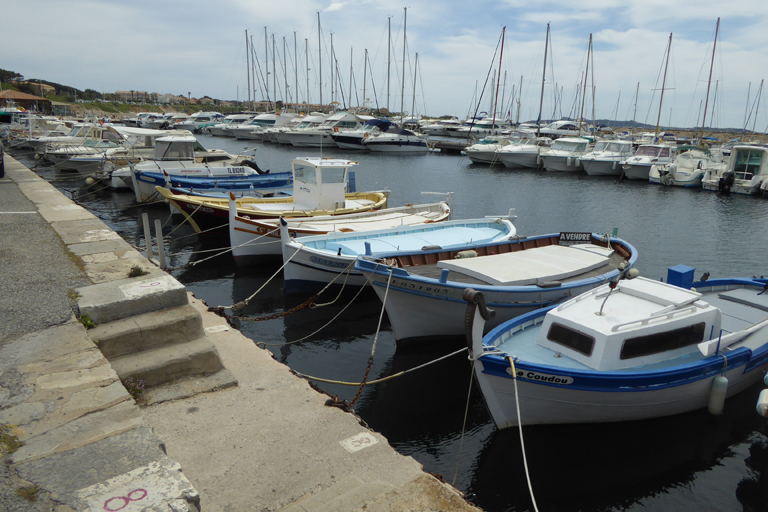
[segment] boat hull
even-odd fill
[[[592,176],[620,176],[622,169],[621,164],[619,159],[613,160],[596,160],[582,159],[581,163],[586,173]]]
[[[523,152],[501,152],[499,156],[500,161],[505,167],[512,168],[537,168],[539,164],[539,153]]]
[[[547,171],[564,172],[568,172],[583,171],[584,169],[580,162],[579,156],[544,155],[542,155],[543,166]]]

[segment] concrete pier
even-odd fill
[[[477,511],[455,489],[424,472],[419,462],[396,452],[381,435],[368,429],[354,414],[326,405],[327,399],[219,317],[92,215],[6,154],[6,177],[0,180],[0,302],[0,449],[4,463],[0,465],[0,510],[251,511]],[[148,274],[130,279],[127,273],[136,266]],[[97,325],[89,330],[77,319],[87,317]],[[145,390],[125,385],[129,380],[147,385]]]

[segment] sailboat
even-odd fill
[[[376,152],[394,152],[425,153],[429,151],[426,138],[404,127],[404,117],[401,118],[401,127],[393,126],[382,132],[378,133],[372,133],[371,136],[364,139],[364,143],[369,150]],[[407,8],[404,8],[405,12],[404,19],[403,42],[403,79],[401,95],[401,117],[404,115],[405,60],[406,58],[406,35]],[[416,66],[414,66],[414,95],[415,97],[416,71]]]

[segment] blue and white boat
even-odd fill
[[[744,390],[762,379],[768,366],[768,295],[762,293],[768,288],[765,282],[752,279],[717,279],[693,282],[694,269],[680,265],[671,269],[667,283],[643,278],[618,280],[587,292],[564,303],[526,314],[497,327],[482,338],[484,319],[493,315],[484,311],[482,296],[470,289],[466,291],[468,340],[476,376],[491,415],[499,429],[521,425],[614,422],[657,418],[705,408],[715,415],[722,412],[725,399]]]
[[[318,290],[336,278],[336,284],[350,286],[365,286],[367,279],[361,272],[353,268],[359,254],[386,265],[385,261],[378,258],[379,254],[400,250],[409,252],[442,250],[460,254],[463,250],[475,248],[479,245],[493,247],[497,244],[502,244],[516,238],[516,228],[508,218],[496,217],[438,222],[445,213],[444,203],[429,205],[427,213],[433,218],[421,217],[416,225],[402,225],[392,228],[360,232],[331,232],[325,235],[309,236],[292,239],[286,222],[281,224],[281,234],[285,287],[287,293],[305,292]],[[339,219],[342,226],[346,219]]]
[[[522,314],[565,300],[596,287],[619,275],[621,271],[633,266],[637,258],[637,252],[633,246],[619,238],[592,233],[554,233],[531,237],[519,237],[487,244],[468,243],[461,252],[440,247],[407,248],[374,254],[375,258],[359,257],[354,268],[366,277],[384,303],[396,340],[400,344],[426,338],[441,338],[464,335],[464,303],[462,291],[469,286],[485,293],[488,301],[497,311],[496,318],[488,323],[489,328]]]
[[[704,189],[723,193],[730,193],[752,195],[760,195],[768,178],[768,147],[744,144],[733,146],[726,168],[709,169],[704,175],[701,182]]]

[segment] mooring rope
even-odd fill
[[[401,371],[383,378],[367,381],[368,386],[388,381],[400,377],[404,375],[431,365],[463,352],[468,349],[465,347],[456,351],[410,369]],[[321,378],[307,375],[295,370],[291,371],[297,376],[305,379],[330,384],[335,384],[347,386],[359,386],[363,384],[363,382],[351,382],[334,380]]]
[[[465,408],[464,416],[461,435],[458,457],[457,461],[456,466],[455,474],[451,485],[454,486],[458,475],[461,460],[461,456],[463,447],[463,443],[465,435],[467,418],[468,418],[468,412],[473,381],[474,380],[475,366],[473,361],[472,368],[470,378],[469,386]],[[468,350],[468,346],[467,348],[462,350]]]
[[[515,391],[516,406],[518,426],[522,453],[528,488],[532,502],[535,511],[538,512],[537,506],[532,487],[524,443],[519,403],[519,398],[517,382],[517,375],[512,356],[505,356],[511,365]]]
[[[371,353],[365,373],[358,390],[354,398],[349,404],[350,408],[354,405],[361,395],[372,367],[381,325],[385,309],[392,276],[392,272],[390,268],[384,297],[382,301],[382,306],[376,332],[375,334]]]

